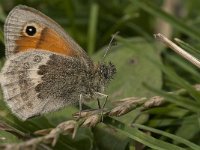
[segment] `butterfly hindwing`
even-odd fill
[[[29,50],[31,51],[16,54],[15,56],[11,56],[6,62],[1,72],[1,83],[4,95],[4,99],[15,115],[24,120],[28,118],[48,112],[54,111],[63,107],[71,103],[75,103],[79,100],[79,96],[82,91],[85,91],[84,86],[84,82],[85,80],[87,67],[79,60],[68,56],[64,57],[64,56],[53,53],[47,51],[37,50]],[[81,81],[77,79],[81,77]]]

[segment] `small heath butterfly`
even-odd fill
[[[67,105],[79,102],[80,97],[93,99],[96,93],[102,93],[106,84],[111,80],[116,71],[115,66],[111,63],[107,64],[103,62],[96,64],[90,59],[86,53],[58,24],[48,17],[35,9],[26,6],[20,5],[14,8],[9,14],[5,22],[4,29],[6,52],[6,61],[1,71],[0,79],[5,101],[15,115],[19,118],[23,120],[49,112],[55,111],[62,108]]]

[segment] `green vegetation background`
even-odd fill
[[[200,1],[196,0],[185,1],[187,0],[178,1],[174,11],[174,15],[167,14],[161,8],[166,2],[166,0],[111,0],[107,1],[99,0],[16,0],[0,0],[0,60],[2,66],[5,60],[4,57],[3,27],[6,16],[13,7],[19,4],[23,4],[38,9],[59,23],[96,62],[101,60],[111,38],[111,35],[119,31],[116,41],[110,50],[107,59],[115,64],[117,68],[117,74],[114,79],[108,87],[105,93],[109,95],[109,101],[106,107],[113,108],[112,102],[128,97],[149,97],[159,95],[164,96],[167,102],[162,106],[142,111],[140,106],[122,117],[111,118],[93,128],[80,128],[75,139],[71,139],[69,135],[60,137],[58,142],[53,149],[66,149],[99,150],[104,149],[111,150],[131,150],[139,148],[138,143],[142,143],[141,149],[200,149],[200,93],[193,88],[193,85],[199,83],[199,70],[192,65],[155,41],[153,34],[159,31],[166,31],[165,27],[159,24],[159,20],[168,22],[170,27],[170,31],[165,33],[172,37],[178,37],[193,46],[194,48],[184,47],[199,59],[199,50],[200,33],[199,28],[200,22],[199,15]],[[5,122],[14,128],[26,134],[30,134],[32,138],[36,137],[32,132],[42,129],[53,127],[66,120],[71,119],[72,113],[76,112],[78,108],[72,107],[67,107],[63,110],[23,122],[19,120],[12,115],[3,101],[2,95],[1,97],[0,108],[0,123]],[[17,143],[27,140],[1,128],[0,133],[0,144]],[[167,91],[175,91],[180,89],[185,90],[184,94],[179,94],[169,95]],[[87,104],[94,108],[97,108],[95,101]],[[114,120],[119,120],[116,124],[111,123]],[[136,127],[130,127],[132,123]]]

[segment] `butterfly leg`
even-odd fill
[[[101,120],[103,121],[103,114],[104,108],[106,104],[108,99],[108,95],[102,93],[96,92],[95,93],[95,94],[97,98],[96,97],[98,104],[99,109],[101,112],[101,117],[102,119]],[[101,99],[105,98],[105,100],[103,105],[102,108],[99,100],[101,100],[98,98],[103,98]]]
[[[108,98],[108,95],[98,92],[95,92],[95,96],[97,100],[99,109],[104,108]],[[102,108],[99,100],[105,98],[105,102],[104,103]]]
[[[101,106],[99,98],[97,98],[97,101],[99,109],[101,109]]]

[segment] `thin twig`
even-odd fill
[[[159,33],[158,34],[154,34],[155,38],[159,40],[165,44],[165,45],[169,47],[173,50],[178,54],[180,55],[187,60],[199,68],[200,68],[200,60],[196,58],[187,52],[176,44],[163,35]]]

